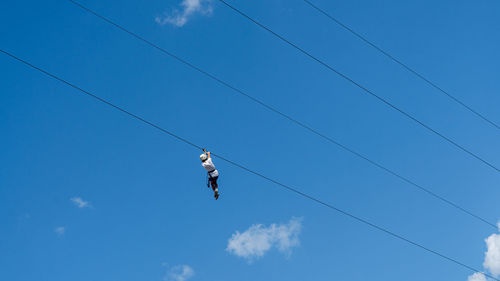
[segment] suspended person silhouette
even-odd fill
[[[208,174],[208,180],[214,192],[214,196],[217,201],[218,197],[219,199],[218,186],[217,182],[219,174],[214,165],[211,158],[211,153],[206,151],[206,149],[202,149],[204,153],[200,155],[200,158],[202,162],[202,166],[207,170]],[[207,185],[208,187],[208,182]]]

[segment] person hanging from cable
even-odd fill
[[[217,182],[219,175],[218,171],[212,161],[211,157],[211,153],[206,151],[206,149],[203,149],[203,154],[200,155],[200,160],[201,158],[203,168],[205,168],[208,174],[208,179],[207,186],[210,187],[210,184],[214,192],[214,196],[216,200],[219,198],[218,186]]]

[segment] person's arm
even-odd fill
[[[208,159],[212,158],[211,157],[211,153],[206,151],[206,149],[204,148],[202,149],[205,154],[207,154]]]

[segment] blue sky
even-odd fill
[[[0,280],[145,281],[228,280],[467,280],[471,272],[333,212],[214,158],[220,173],[221,198],[216,202],[205,185],[205,175],[198,157],[201,152],[101,104],[1,54],[0,143],[2,148],[0,168]],[[1,48],[152,121],[173,132],[228,158],[477,268],[482,269],[488,242],[500,243],[494,229],[426,195],[394,177],[306,131],[112,27],[66,1],[30,1],[5,3],[0,10]],[[84,4],[241,89],[492,222],[500,220],[500,174],[408,120],[217,2],[205,2],[201,8],[185,14],[181,1],[104,1],[84,0]],[[500,123],[500,87],[497,82],[500,71],[498,2],[442,1],[315,1],[318,5],[493,120]],[[500,132],[385,58],[299,0],[230,2],[395,104],[492,163],[500,166]],[[497,265],[494,259],[485,264],[493,275]]]

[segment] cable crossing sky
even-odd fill
[[[308,0],[302,0],[307,4],[334,22],[338,25],[352,34],[385,56],[401,66],[405,69],[419,78],[455,102],[485,121],[498,129],[500,129],[499,125],[468,105],[424,76],[387,52],[345,24],[327,12]]]
[[[437,131],[410,114],[391,103],[387,100],[375,93],[341,72],[337,70],[325,62],[298,46],[261,23],[235,7],[223,0],[217,0],[237,13],[273,35],[313,60],[317,62],[338,75],[356,86],[398,112],[417,123],[431,132],[445,140],[451,144],[492,168],[500,173],[500,169],[493,164],[484,159],[456,142]]]
[[[172,53],[152,42],[109,19],[73,0],[67,0],[70,2],[106,22],[127,33],[133,37],[139,40],[182,63],[197,71],[228,88],[275,113],[297,125],[337,146],[350,153],[360,158],[381,169],[418,189],[464,213],[465,213],[495,229],[497,229],[496,224],[488,221],[480,216],[475,214],[463,207],[424,187],[371,159],[341,143],[313,128],[265,103],[258,99],[250,95],[210,73],[180,57]]]
[[[500,280],[486,273],[484,273],[458,260],[431,249],[394,232],[370,222],[366,220],[309,195],[291,186],[282,183],[244,166],[217,154],[213,153],[214,156],[230,164],[246,171],[294,193],[328,208],[387,234],[392,237],[401,240],[458,265],[474,272],[480,272],[493,280],[500,281]],[[187,144],[197,149],[201,149],[201,146],[197,145],[190,141],[171,132],[152,122],[145,119],[140,116],[129,111],[108,101],[65,80],[8,52],[1,49],[0,52],[16,60],[21,63],[73,88],[90,97],[115,109],[122,112],[135,119],[140,121],[173,137],[178,140]]]

